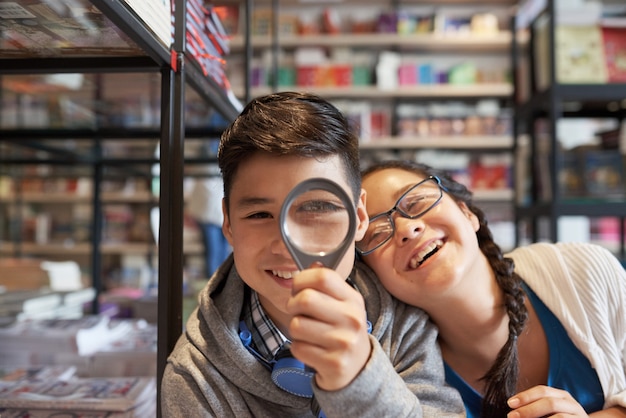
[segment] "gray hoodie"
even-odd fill
[[[237,273],[231,256],[209,281],[199,296],[199,306],[191,315],[186,327],[168,361],[161,387],[161,404],[164,417],[282,417],[312,417],[311,400],[287,393],[272,383],[269,372],[243,345],[238,335],[238,327],[244,301],[244,283]],[[324,391],[313,384],[314,396],[327,417],[465,417],[464,406],[457,391],[445,385],[443,364],[436,340],[436,329],[423,311],[398,302],[387,293],[369,268],[357,260],[351,276],[365,300],[368,318],[373,326],[370,339],[373,349],[370,359],[358,376],[345,388],[335,391]]]

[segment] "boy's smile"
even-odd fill
[[[230,213],[225,214],[224,233],[232,247],[238,272],[242,279],[252,288],[258,292],[262,305],[266,312],[279,327],[283,328],[288,322],[289,317],[286,312],[286,304],[291,295],[292,277],[298,269],[282,239],[278,222],[282,205],[288,193],[301,181],[314,177],[328,178],[336,182],[348,192],[350,191],[339,156],[331,156],[325,159],[318,159],[293,156],[278,156],[262,153],[258,153],[240,164],[232,185],[229,198]],[[342,277],[348,277],[354,263],[354,251],[349,251],[336,269]]]

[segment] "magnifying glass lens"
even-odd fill
[[[297,196],[291,204],[287,212],[286,223],[285,227],[293,244],[305,253],[323,255],[338,249],[348,233],[350,226],[350,214],[341,198],[330,191],[314,189],[305,192]]]

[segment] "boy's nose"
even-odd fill
[[[270,249],[272,253],[286,257],[291,258],[291,255],[284,242],[281,235],[279,233],[278,236],[273,239],[272,240],[270,244]]]

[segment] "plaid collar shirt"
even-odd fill
[[[273,360],[275,355],[284,344],[289,342],[288,338],[276,327],[272,321],[266,314],[261,305],[257,292],[251,289],[249,300],[245,305],[243,319],[250,331],[252,336],[252,343],[258,352],[269,362]]]

